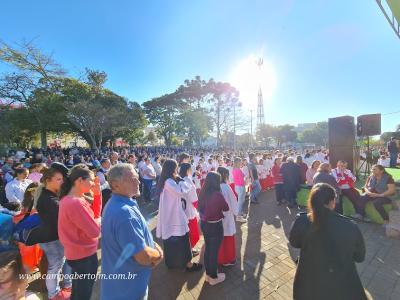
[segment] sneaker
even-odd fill
[[[223,282],[225,279],[226,278],[225,273],[218,273],[217,276],[217,278],[212,278],[208,276],[208,278],[207,282],[211,285],[213,286]]]
[[[351,217],[351,218],[359,220],[362,220],[363,218],[364,217],[360,214],[356,213],[357,214],[353,214]]]
[[[234,261],[230,262],[222,265],[225,267],[234,266],[236,263],[236,261]]]
[[[246,223],[247,222],[246,218],[245,218],[242,216],[237,216],[236,219],[236,221],[242,223]]]

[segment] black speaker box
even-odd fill
[[[348,116],[341,116],[343,117],[329,118],[328,122],[329,140],[329,148],[331,149],[332,146],[349,146],[353,147],[355,140],[355,132],[354,117]]]
[[[357,136],[369,136],[380,135],[381,133],[381,114],[369,114],[367,115],[362,115],[358,117],[357,118]]]

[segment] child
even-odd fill
[[[199,219],[198,213],[196,209],[198,201],[197,193],[196,191],[196,187],[192,180],[192,171],[190,163],[182,163],[180,166],[179,174],[182,179],[187,183],[190,188],[189,191],[185,192],[183,197],[185,201],[185,205],[184,205],[186,217],[188,218],[189,236],[191,247],[193,249],[199,240],[200,236],[199,231],[198,217]],[[196,254],[198,252],[191,250]]]
[[[224,237],[221,245],[219,249],[218,262],[219,265],[228,266],[234,265],[236,261],[235,242],[235,236],[236,230],[235,221],[235,217],[238,213],[238,203],[234,194],[231,188],[228,184],[229,173],[228,169],[223,167],[219,167],[217,171],[221,176],[221,191],[228,205],[229,209],[228,211],[224,212],[223,226],[224,232]]]

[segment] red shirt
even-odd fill
[[[214,192],[211,196],[210,198],[206,199],[205,204],[204,212],[201,216],[202,221],[216,221],[220,220],[224,218],[223,211],[228,211],[229,207],[222,193],[220,192]]]
[[[271,170],[271,171],[273,178],[274,184],[283,184],[283,177],[280,171],[280,167],[278,165],[274,165]]]

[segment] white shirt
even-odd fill
[[[265,168],[267,172],[267,175],[269,175],[273,166],[273,160],[271,159],[265,159],[263,163]]]
[[[221,191],[229,207],[229,211],[223,212],[224,216],[223,222],[224,236],[231,236],[235,234],[236,233],[235,216],[237,216],[238,212],[238,202],[234,193],[229,185],[225,183],[223,183],[219,186],[221,186]]]
[[[142,171],[142,175],[143,179],[155,179],[156,175],[156,173],[153,166],[151,164],[147,164],[143,167]]]
[[[158,162],[153,161],[152,165],[154,169],[157,176],[160,176],[161,175],[162,167]]]
[[[159,206],[159,210],[157,219],[156,236],[161,239],[165,240],[173,236],[184,236],[189,230],[188,223],[188,219],[182,206],[181,198],[190,190],[190,186],[184,181],[180,181],[178,185],[173,179],[170,178],[165,181],[164,187],[160,195]]]
[[[21,203],[23,200],[26,189],[32,182],[32,180],[28,179],[22,180],[24,181],[17,180],[17,178],[15,178],[7,184],[5,188],[6,196],[9,202],[16,202]]]
[[[386,159],[379,158],[377,163],[380,165],[382,165],[384,167],[389,167],[390,165],[390,158],[384,158]]]
[[[264,179],[267,178],[268,172],[266,168],[265,169],[264,165],[256,165],[256,170],[257,168],[258,175],[260,179]]]
[[[142,170],[143,172],[143,168],[147,165],[146,164],[143,160],[141,161],[140,161],[137,165],[139,172],[140,176],[143,177]]]
[[[243,166],[241,169],[245,176],[245,183],[246,185],[250,184],[250,176],[248,166],[246,165],[247,166]]]
[[[186,206],[185,213],[189,221],[190,220],[196,218],[198,218],[198,212],[196,208],[194,207],[193,203],[197,202],[198,200],[196,189],[196,187],[192,180],[187,175],[184,179],[185,182],[190,186],[190,190],[186,192],[185,192],[183,197],[186,201]]]
[[[102,190],[109,188],[108,181],[107,183],[105,175],[107,172],[108,171],[103,168],[100,169],[102,170],[99,170],[96,174],[96,175],[99,179],[101,187],[101,191]]]
[[[229,173],[229,183],[233,183],[234,182],[233,177],[233,168],[234,167],[230,166],[225,167],[228,169]]]

